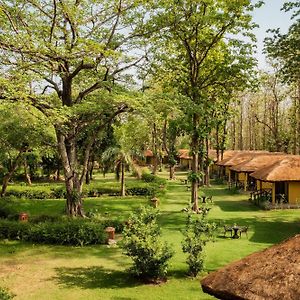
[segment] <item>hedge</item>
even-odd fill
[[[13,196],[17,198],[34,199],[58,199],[67,197],[66,196],[65,186],[56,186],[45,185],[41,186],[9,186],[5,196]],[[165,180],[149,174],[146,177],[147,182],[143,181],[128,182],[126,185],[126,195],[133,196],[150,196],[159,195],[163,193],[166,182]],[[98,183],[92,183],[92,184],[84,186],[83,191],[83,197],[98,197],[102,195],[116,196],[120,195],[120,183],[115,183],[111,185]]]
[[[118,225],[118,231],[122,229],[120,224],[117,220],[111,221],[108,220],[100,222],[96,222],[89,220],[78,220],[70,220],[58,222],[38,222],[40,223],[23,222],[4,220],[0,220],[0,239],[21,240],[36,243],[80,246],[96,244],[104,244],[106,240],[107,236],[104,230],[106,226]]]

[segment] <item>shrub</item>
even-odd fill
[[[0,300],[9,300],[14,298],[14,295],[11,293],[6,289],[2,287],[0,287]]]
[[[13,221],[5,220],[1,220],[0,223],[0,239],[22,240],[27,240],[28,238],[29,233],[30,229],[30,225],[29,223],[25,223]]]
[[[43,215],[39,215],[30,217],[30,223],[34,223],[34,224],[46,222],[52,222],[50,223],[62,221],[62,217],[58,215],[51,215],[41,214]]]
[[[160,229],[157,224],[157,211],[150,207],[141,207],[129,217],[128,225],[123,229],[124,237],[122,245],[126,255],[131,257],[133,261],[132,273],[138,277],[149,282],[158,282],[166,277],[168,264],[168,260],[173,256],[173,252],[168,245],[160,240]]]
[[[30,186],[19,186],[9,186],[6,195],[18,198],[35,199],[59,199],[66,198],[66,191],[64,186],[52,186],[48,185]],[[150,174],[148,174],[152,179],[149,181],[138,181],[130,182],[126,183],[126,195],[135,196],[152,196],[164,193],[164,187],[166,183],[166,180]],[[120,184],[118,183],[108,184],[98,183],[94,183],[89,185],[85,185],[83,189],[83,197],[98,197],[102,195],[119,196],[120,194]]]
[[[142,180],[146,182],[154,182],[156,178],[156,176],[152,174],[148,173],[146,173],[144,172],[141,177]]]
[[[155,175],[148,173],[143,173],[141,177],[142,181],[149,183],[154,183],[160,185],[165,185],[167,181],[164,179]]]
[[[54,194],[53,190],[51,190],[49,186],[10,186],[7,191],[6,194],[8,196],[13,196],[17,198],[36,199],[47,199],[54,198]]]
[[[10,197],[6,197],[1,199],[0,200],[0,219],[2,218],[7,219],[5,218],[13,219],[17,219],[18,217],[18,213],[15,207],[14,208],[14,203],[12,199]]]
[[[213,234],[216,230],[217,227],[216,224],[207,222],[206,218],[207,212],[196,216],[189,213],[187,218],[186,227],[184,234],[184,239],[182,243],[182,249],[184,253],[188,253],[188,256],[186,262],[189,268],[188,272],[191,276],[195,277],[199,272],[203,270],[204,264],[204,255],[203,251],[205,244],[213,238]]]
[[[93,244],[103,244],[106,239],[106,235],[103,224],[96,222],[92,222],[88,220],[82,220],[77,219],[73,220],[63,221],[55,223],[47,222],[34,224],[28,223],[9,221],[6,220],[0,221],[0,238],[4,238],[16,240],[31,241],[29,242],[51,244],[68,245],[81,246]]]
[[[64,186],[61,187],[53,188],[52,189],[51,188],[53,197],[57,199],[61,199],[66,198],[66,190]]]

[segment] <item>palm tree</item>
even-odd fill
[[[122,149],[120,145],[116,145],[109,148],[102,154],[102,162],[106,167],[110,167],[114,166],[114,168],[116,172],[116,177],[121,183],[120,194],[122,197],[125,196],[125,170],[128,166],[133,170],[134,170],[136,175],[140,180],[141,176],[141,171],[139,167],[134,161],[131,156],[131,153],[129,153],[123,149]],[[121,176],[120,178],[120,174],[121,172]]]

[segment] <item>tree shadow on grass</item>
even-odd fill
[[[212,219],[215,223],[219,222],[219,226],[218,238],[222,239],[230,239],[230,235],[227,233],[226,237],[224,238],[224,232],[223,225],[231,225],[236,224],[239,226],[249,226],[248,238],[250,242],[259,243],[271,244],[275,244],[280,242],[299,233],[300,233],[300,220],[286,220],[285,218],[277,217],[270,217],[262,218],[264,217],[248,218],[239,218],[235,217],[235,218],[224,219],[222,224],[222,220],[218,219]],[[242,239],[247,238],[245,234],[242,234]]]
[[[134,287],[140,285],[141,283],[134,279],[128,272],[118,271],[110,269],[106,269],[102,267],[98,266],[91,266],[93,267],[81,268],[65,268],[67,267],[60,268],[56,268],[57,275],[53,278],[59,284],[70,288],[73,287],[78,287],[84,289],[97,289],[110,288],[118,289],[123,288]]]
[[[169,270],[168,273],[168,278],[178,279],[189,278],[191,277],[188,276],[187,269],[176,269],[174,270]]]
[[[219,207],[222,211],[229,212],[248,212],[261,211],[261,209],[252,204],[245,200],[237,201],[231,200],[233,201],[227,200],[229,201],[223,200],[219,201],[215,201],[214,204]]]

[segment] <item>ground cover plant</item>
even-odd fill
[[[46,299],[45,295],[50,299],[192,299],[214,299],[201,291],[199,281],[205,274],[249,254],[270,246],[300,232],[299,210],[277,211],[263,211],[248,202],[248,195],[240,194],[232,194],[227,190],[226,186],[214,185],[210,188],[202,188],[201,192],[213,196],[214,201],[207,219],[219,225],[219,232],[215,241],[208,244],[205,248],[205,270],[194,279],[187,277],[188,267],[186,263],[187,255],[182,252],[181,245],[187,214],[181,210],[190,203],[190,196],[185,185],[180,182],[180,178],[186,178],[186,174],[177,174],[178,181],[171,181],[168,185],[167,192],[160,200],[158,222],[162,230],[162,239],[171,244],[175,254],[170,260],[167,282],[157,286],[141,283],[128,274],[127,270],[132,266],[131,259],[125,256],[119,246],[111,247],[100,245],[80,247],[41,245],[18,241],[10,241],[5,239],[0,241],[0,286],[4,286],[17,295],[15,299]],[[85,207],[87,211],[96,211],[104,217],[119,217],[127,220],[131,212],[142,204],[148,204],[148,198],[144,197],[108,197],[86,198]],[[43,214],[53,215],[63,211],[64,200],[22,200],[19,204],[22,210],[26,209],[32,216]],[[233,240],[228,237],[224,238],[222,228],[224,224],[231,225],[235,223],[242,226],[249,225],[248,238],[244,236],[240,239]],[[164,178],[169,175],[163,173]],[[107,181],[113,180],[107,177]]]

